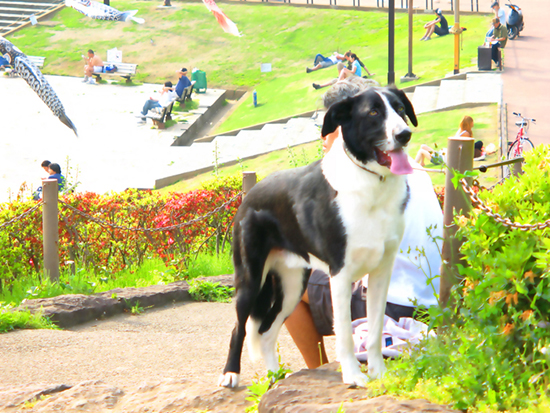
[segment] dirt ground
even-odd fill
[[[152,382],[164,379],[185,379],[205,385],[210,383],[214,387],[225,363],[230,336],[235,320],[234,304],[208,303],[182,303],[147,311],[138,316],[120,315],[103,321],[93,322],[65,330],[22,330],[0,335],[0,387],[34,384],[75,384],[87,380],[98,380],[122,388],[132,388],[144,382]],[[295,371],[306,367],[284,326],[279,337],[281,359]],[[255,375],[265,376],[263,361],[253,364],[244,350],[241,383],[245,385],[250,384]],[[334,340],[330,337],[327,344],[330,359],[334,360]]]

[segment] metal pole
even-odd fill
[[[408,0],[408,14],[409,20],[408,22],[409,26],[409,30],[408,34],[409,38],[408,51],[408,72],[405,76],[401,77],[401,82],[405,82],[419,79],[413,72],[413,23],[413,0]]]
[[[460,2],[461,1],[457,0],[455,9],[454,14],[455,21],[453,29],[454,35],[454,74],[460,74],[460,35],[462,31],[460,25]],[[452,7],[452,2],[451,5]]]
[[[388,85],[396,84],[395,83],[394,58],[394,47],[395,25],[395,0],[389,0],[388,28],[389,32],[388,41]]]
[[[249,171],[245,171],[244,173],[243,171],[243,196],[246,196],[250,190],[254,187],[257,181],[257,177],[256,172]]]
[[[45,275],[49,277],[52,282],[59,280],[58,229],[58,181],[55,179],[47,179],[43,181],[43,220],[43,241],[44,269]]]
[[[440,285],[440,304],[445,307],[449,299],[452,286],[458,283],[460,279],[456,266],[460,262],[460,256],[459,250],[463,240],[455,238],[457,230],[454,220],[456,215],[463,215],[468,216],[471,208],[470,202],[460,185],[456,190],[452,182],[453,175],[452,170],[457,170],[462,173],[473,168],[474,146],[474,138],[451,137],[448,139],[447,152],[447,164],[449,169],[446,175],[443,227],[443,234],[442,263]]]

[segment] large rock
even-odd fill
[[[373,398],[368,389],[358,388],[352,388],[342,383],[341,373],[337,371],[340,363],[334,362],[313,370],[302,370],[277,383],[278,384],[264,395],[259,405],[259,413],[305,413],[309,412],[324,413],[336,413],[341,406],[346,413],[362,413],[375,412],[396,413],[429,412],[458,412],[447,407],[433,404],[425,400],[400,400],[387,396]]]
[[[86,381],[71,387],[67,385],[53,386],[52,385],[23,387],[16,389],[0,389],[0,411],[5,412],[45,413],[56,412],[72,413],[77,412],[99,412],[128,413],[163,412],[196,412],[201,411],[231,413],[243,413],[251,403],[245,400],[246,394],[246,389],[242,388],[235,390],[220,388],[189,382],[185,380],[166,380],[161,382],[143,384],[137,388],[126,391],[99,381]]]
[[[162,306],[173,302],[188,301],[192,300],[189,291],[189,286],[186,281],[179,281],[165,285],[157,285],[140,288],[119,288],[91,295],[73,294],[41,299],[31,299],[21,304],[20,308],[29,310],[33,313],[42,313],[49,318],[57,325],[64,328],[90,321],[109,317],[126,311],[137,304],[142,308]],[[198,278],[205,281],[218,282],[225,286],[233,286],[233,275],[221,275],[223,276]]]

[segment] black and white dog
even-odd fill
[[[245,335],[251,355],[256,357],[262,354],[268,370],[279,370],[275,344],[279,331],[286,318],[292,313],[304,293],[312,267],[323,269],[330,274],[337,356],[342,366],[343,382],[355,385],[365,385],[367,378],[361,371],[353,350],[350,308],[352,283],[369,273],[367,307],[370,336],[367,343],[369,377],[380,377],[385,371],[381,350],[381,335],[388,287],[394,261],[404,230],[403,213],[408,200],[408,187],[404,174],[413,172],[403,149],[411,139],[411,131],[405,120],[406,115],[416,127],[417,122],[413,107],[403,92],[396,89],[372,88],[356,96],[332,105],[325,116],[322,131],[323,137],[341,127],[343,138],[335,141],[330,152],[322,160],[305,167],[275,173],[257,184],[245,198],[236,216],[234,227],[234,252],[237,322],[232,334],[227,362],[219,382],[221,386],[234,387],[238,385],[242,348]]]

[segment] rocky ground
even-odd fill
[[[237,390],[217,388],[216,382],[225,360],[229,338],[234,322],[234,309],[231,304],[190,302],[185,282],[169,286],[120,290],[114,300],[111,292],[91,297],[60,297],[34,303],[31,308],[42,307],[63,325],[73,325],[62,330],[19,330],[0,336],[0,412],[11,412],[243,412],[251,403],[246,400],[246,388],[256,376],[265,376],[263,363],[252,363],[245,352],[241,385]],[[337,362],[317,370],[304,370],[305,364],[284,328],[280,337],[280,357],[296,372],[265,395],[260,406],[260,412],[337,412],[343,402],[344,412],[445,412],[450,410],[421,400],[400,401],[387,397],[372,398],[365,389],[351,389],[342,384]],[[142,307],[157,306],[139,315],[131,315],[126,309],[139,298]],[[330,358],[334,360],[334,341],[329,339],[327,345]],[[221,277],[223,283],[230,283],[230,277]]]

